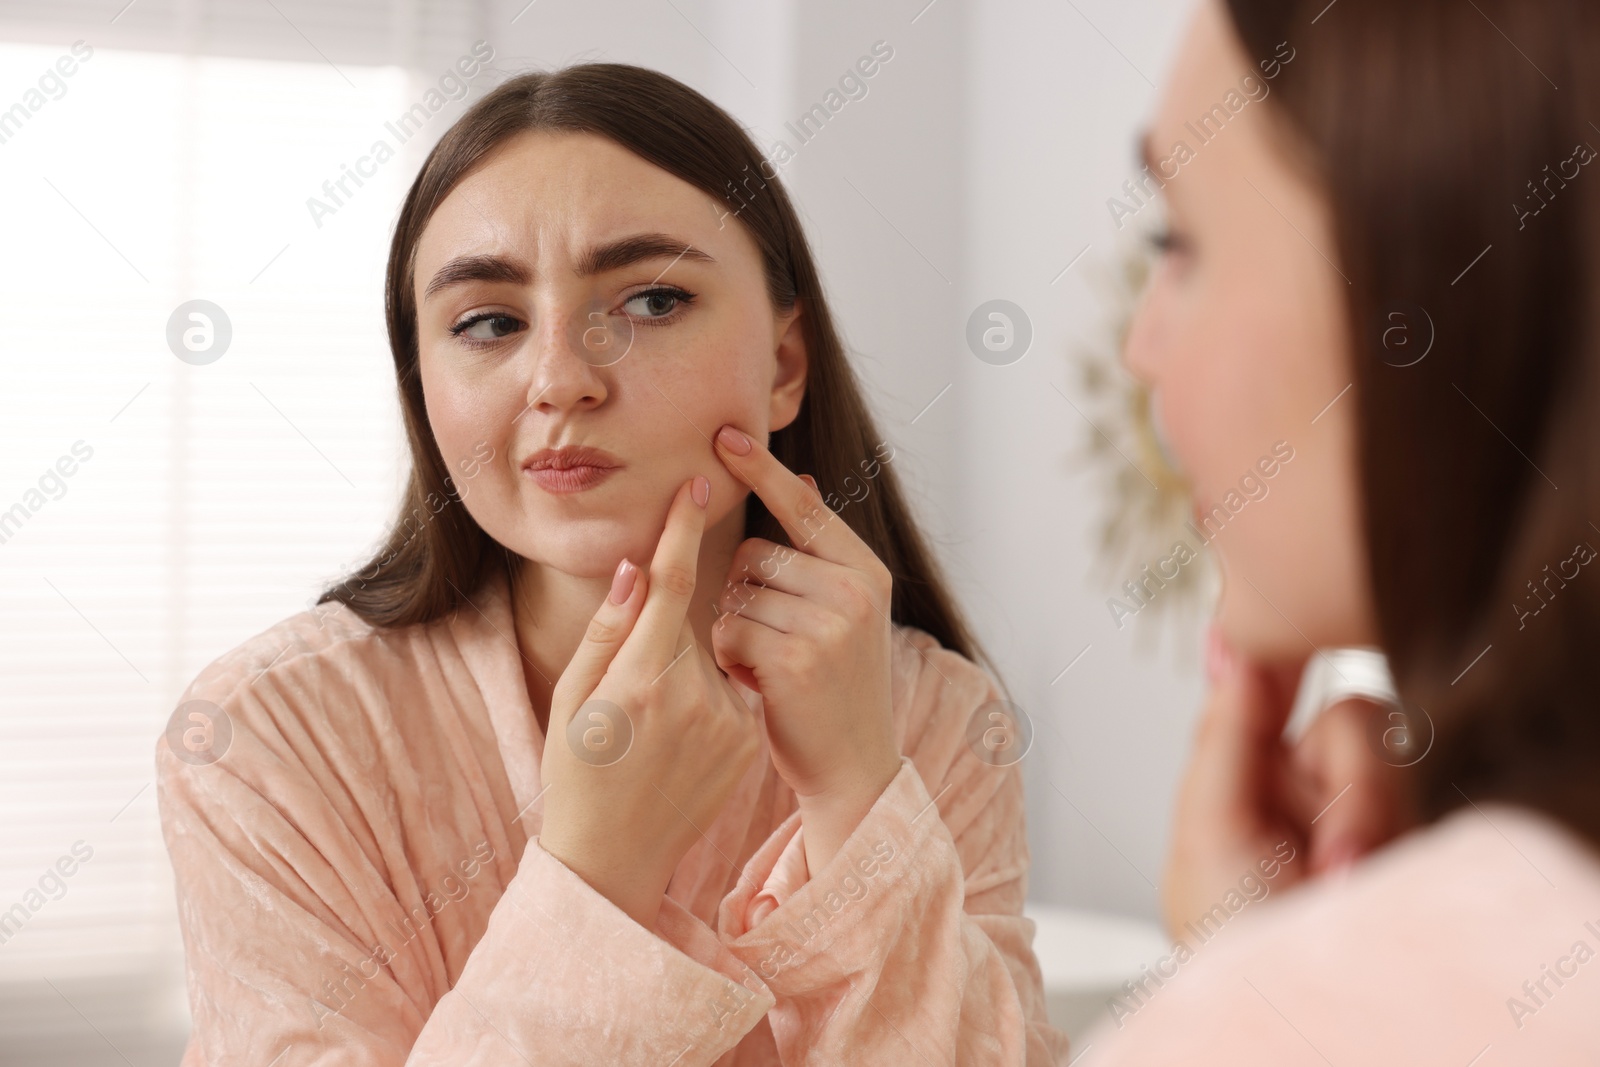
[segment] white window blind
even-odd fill
[[[0,276],[0,604],[4,604],[0,699],[0,1062],[79,1062],[28,1053],[65,1048],[50,1029],[73,1030],[105,1055],[121,1027],[183,1026],[180,937],[153,789],[153,747],[183,688],[209,660],[307,604],[321,584],[365,557],[388,522],[404,475],[404,445],[382,315],[383,267],[398,203],[429,145],[494,78],[475,77],[464,100],[450,101],[317,226],[306,204],[386,133],[475,39],[458,15],[430,17],[428,5],[280,6],[327,55],[319,57],[270,5],[172,5],[139,1],[112,25],[105,4],[54,4],[45,15],[0,3],[0,116],[19,103],[29,113],[0,126],[0,188],[9,207]],[[180,360],[168,346],[168,319],[179,305],[200,298],[221,307],[232,329],[225,354],[204,366]],[[176,26],[219,55],[152,51]],[[438,69],[400,65],[431,49]],[[111,1018],[137,998],[141,1019]]]

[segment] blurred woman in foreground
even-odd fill
[[[1144,146],[1170,220],[1161,260],[1128,339],[1127,363],[1153,390],[1157,418],[1203,512],[1278,440],[1297,450],[1272,498],[1215,542],[1226,579],[1210,646],[1213,687],[1182,793],[1164,897],[1168,927],[1185,951],[1133,982],[1114,1023],[1090,1039],[1084,1064],[1594,1063],[1600,1049],[1600,716],[1595,715],[1600,575],[1588,573],[1600,542],[1600,233],[1600,173],[1589,173],[1600,141],[1600,7],[1579,1],[1207,0],[1197,15]],[[1374,644],[1388,655],[1410,728],[1432,732],[1427,752],[1404,772],[1404,801],[1421,826],[1334,874],[1251,908],[1212,940],[1193,934],[1261,864],[1318,847],[1295,799],[1305,788],[1282,733],[1299,667],[1324,648]],[[1263,104],[1234,107],[1235,86],[1286,53]],[[1275,886],[1305,879],[1308,863],[1277,862]]]

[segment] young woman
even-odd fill
[[[1280,440],[1295,449],[1266,503],[1233,521],[1215,542],[1226,577],[1213,633],[1213,688],[1181,795],[1164,899],[1175,952],[1125,988],[1084,1064],[1567,1064],[1600,1062],[1600,671],[1600,575],[1588,573],[1600,542],[1600,175],[1586,172],[1600,142],[1600,9],[1582,0],[1306,0],[1204,0],[1145,143],[1170,216],[1160,262],[1129,335],[1126,362],[1153,389],[1157,415],[1205,513]],[[1300,664],[1341,644],[1382,647],[1404,700],[1400,727],[1426,734],[1406,781],[1422,826],[1335,874],[1245,907],[1266,879],[1279,888],[1304,880],[1313,825],[1295,816],[1291,799],[1303,785],[1281,733]],[[1233,108],[1228,94],[1277,62],[1265,104]],[[1390,710],[1375,709],[1373,753],[1384,753]]]
[[[219,658],[191,683],[177,714],[202,740],[158,745],[161,813],[178,885],[194,1029],[185,1063],[508,1064],[1061,1063],[1065,1040],[1047,1025],[1030,921],[1021,916],[1028,862],[1019,767],[966,740],[1002,705],[902,499],[889,446],[866,414],[791,202],[734,120],[700,95],[659,73],[609,63],[514,77],[471,108],[432,151],[405,200],[388,261],[386,314],[413,466],[402,517],[373,563],[297,614]]]

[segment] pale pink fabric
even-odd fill
[[[916,629],[899,628],[893,660],[894,721],[904,755],[900,772],[824,871],[807,872],[795,799],[763,753],[674,874],[655,931],[643,928],[539,846],[542,735],[533,715],[513,634],[506,580],[498,575],[469,604],[433,624],[382,631],[337,604],[292,616],[214,661],[182,696],[222,707],[233,731],[225,756],[210,765],[189,765],[157,743],[160,810],[177,886],[194,1026],[184,1065],[574,1064],[728,1065],[809,1064],[1066,1064],[1066,1039],[1047,1025],[1031,920],[1021,917],[1028,867],[1020,767],[995,769],[970,753],[964,735],[973,710],[1000,695],[989,675]]]
[[[1600,855],[1556,823],[1524,809],[1486,803],[1464,809],[1387,847],[1342,875],[1281,892],[1239,909],[1206,943],[1190,937],[1193,956],[1185,963],[1150,961],[1157,975],[1124,992],[1116,1025],[1108,1021],[1085,1037],[1076,1067],[1182,1064],[1198,1067],[1325,1067],[1338,1065],[1477,1067],[1593,1065],[1600,1057]]]

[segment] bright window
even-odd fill
[[[399,491],[405,453],[382,315],[383,267],[394,216],[422,149],[461,112],[457,102],[431,117],[428,130],[358,186],[318,226],[305,203],[362,157],[424,90],[399,68],[196,57],[102,49],[57,68],[72,47],[0,44],[0,109],[22,106],[0,129],[0,190],[8,207],[0,286],[0,592],[8,619],[0,660],[0,1015],[58,1015],[57,1021],[0,1017],[8,1036],[59,1023],[94,1038],[87,1023],[116,1032],[80,990],[102,990],[108,1006],[136,988],[152,1014],[182,1032],[181,944],[153,786],[153,747],[183,688],[208,661],[308,603],[321,583],[358,561],[378,540]],[[166,335],[174,308],[199,298],[225,311],[232,337],[223,356],[203,366],[177,359]]]

